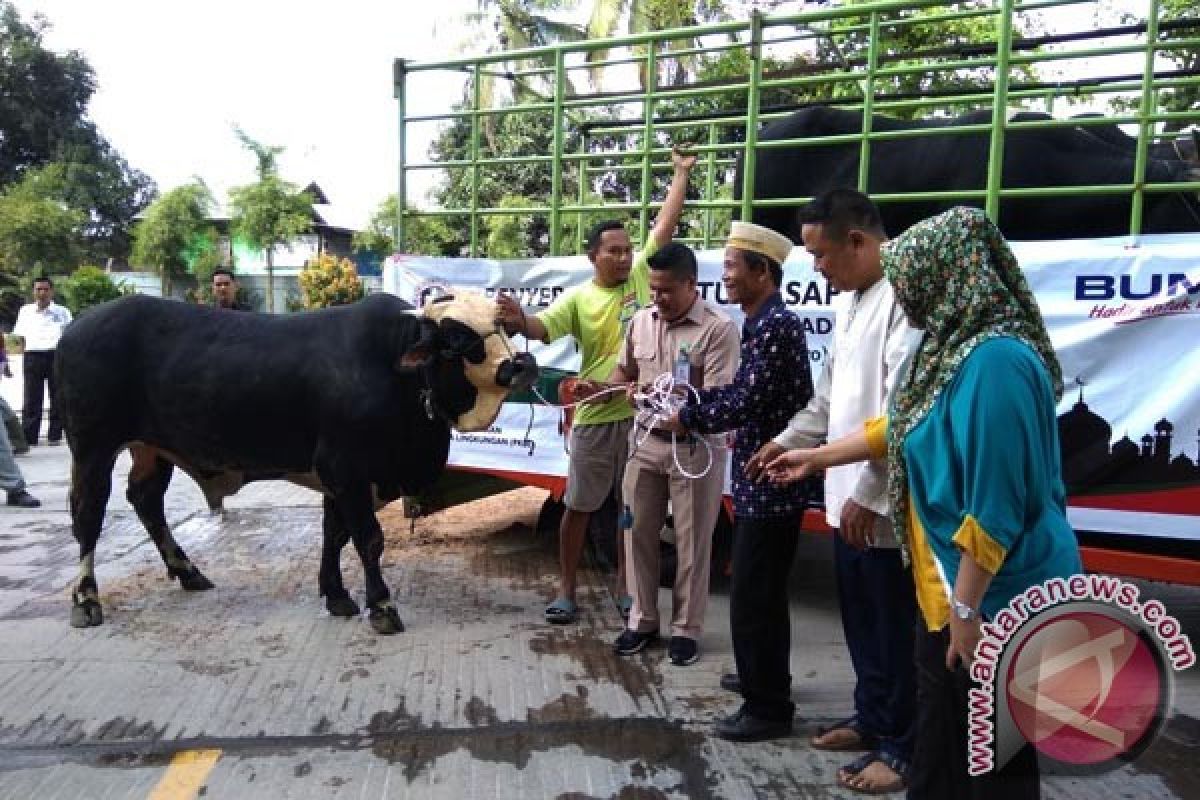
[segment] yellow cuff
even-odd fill
[[[864,423],[868,446],[872,460],[882,458],[887,455],[887,426],[888,420],[885,414],[871,419]]]
[[[953,542],[963,550],[971,555],[978,565],[987,572],[993,575],[997,574],[1007,554],[1006,549],[995,541],[979,524],[973,516],[966,515],[961,526],[952,538]]]

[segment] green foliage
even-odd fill
[[[284,149],[280,147],[264,145],[252,139],[240,130],[235,130],[241,144],[256,157],[257,182],[233,188],[229,193],[232,215],[231,228],[234,235],[246,241],[249,245],[266,252],[268,286],[267,291],[267,311],[274,312],[274,266],[273,257],[275,248],[310,229],[312,224],[312,198],[279,176],[276,159]]]
[[[641,120],[631,119],[627,106],[570,111],[559,121],[543,110],[486,116],[478,152],[481,159],[552,154],[554,124],[564,124],[563,153],[578,153],[584,148],[596,155],[583,178],[578,162],[562,163],[561,203],[575,205],[583,188],[584,204],[639,203],[644,195],[639,164],[644,145]],[[670,86],[718,88],[747,80],[753,68],[749,47],[738,47],[674,59],[671,53],[697,44],[685,38],[658,45],[660,70],[655,82],[663,91],[655,107],[656,121],[697,119],[696,124],[655,132],[649,146],[660,149],[687,142],[722,144],[729,148],[713,156],[701,155],[688,189],[689,200],[702,197],[710,180],[715,200],[731,199],[735,157],[744,138],[748,90],[672,95]],[[587,25],[568,31],[538,22],[558,19],[553,13],[578,5],[562,0],[482,0],[479,7],[496,12],[498,36],[491,49],[537,46],[581,38],[602,39],[618,33],[623,26],[631,32],[658,30],[745,16],[750,5],[767,12],[779,3],[730,0],[591,0]],[[475,207],[518,209],[551,205],[551,170],[545,162],[481,165],[475,182],[472,169],[450,168],[432,196],[437,207],[453,210]],[[861,72],[869,54],[864,16],[816,23],[806,31],[813,35],[810,45],[764,53],[763,70],[767,80],[849,71]],[[996,18],[987,17],[899,26],[883,24],[876,50],[887,67],[913,63],[908,54],[959,45],[972,46],[997,40]],[[479,254],[494,257],[544,256],[550,247],[549,214],[528,212],[477,217]],[[937,69],[958,56],[924,56],[920,61],[931,68],[909,74],[879,78],[872,90],[878,95],[926,95],[938,92],[991,87],[992,71]],[[865,88],[860,80],[826,80],[762,90],[757,100],[761,110],[779,112],[809,104],[859,101]],[[471,124],[460,118],[444,128],[430,149],[433,161],[463,161],[471,159]],[[599,210],[594,214],[562,214],[562,251],[572,251],[579,229],[605,218],[628,218],[634,241],[641,241],[640,214]],[[699,238],[706,230],[717,241],[726,233],[733,210],[685,211],[682,235]],[[671,174],[658,154],[647,194],[651,202],[661,201]],[[469,242],[469,214],[436,217],[466,246]],[[539,78],[540,83],[513,91],[514,104],[551,93],[552,86]],[[928,18],[945,10],[896,10],[887,20]],[[981,105],[948,100],[942,110],[961,112]],[[1032,66],[1015,66],[1013,80],[1034,79]],[[628,127],[601,134],[591,130],[601,125],[615,128],[624,122]],[[598,49],[589,63],[617,56]],[[495,106],[492,91],[483,92],[483,106]],[[934,113],[929,111],[888,112],[902,117]],[[776,28],[770,38],[785,37],[788,29]],[[846,0],[845,6],[861,5],[868,0]],[[512,68],[545,65],[513,63]]]
[[[46,166],[27,170],[20,180],[0,192],[0,270],[13,275],[25,274],[38,265],[74,266],[80,254],[80,233],[87,220],[85,212],[69,207],[64,200],[66,169],[62,164],[51,164]]]
[[[416,216],[410,206],[406,215],[403,252],[418,255],[455,257],[463,254],[464,242],[451,229],[442,216]],[[398,251],[394,237],[397,221],[398,198],[396,194],[392,194],[383,201],[372,216],[366,229],[355,233],[352,242],[354,249],[359,252],[368,251],[384,257]]]
[[[1165,112],[1194,112],[1197,118],[1190,122],[1185,120],[1171,120],[1163,123],[1163,130],[1168,133],[1181,130],[1200,120],[1200,84],[1194,83],[1161,90],[1158,94],[1158,107]],[[1158,56],[1172,62],[1174,69],[1190,72],[1193,76],[1200,71],[1200,48],[1179,46],[1158,51]],[[1198,18],[1196,0],[1160,0],[1160,21]],[[1115,98],[1109,103],[1113,110],[1121,112],[1136,112],[1141,106],[1141,96],[1124,98]],[[1166,41],[1200,37],[1200,26],[1163,32],[1160,37]],[[1123,14],[1121,23],[1145,22],[1145,12],[1137,14]]]
[[[95,89],[95,72],[77,50],[60,55],[46,49],[42,39],[48,23],[38,15],[27,24],[10,3],[0,2],[0,187],[9,187],[21,181],[29,170],[55,163],[61,164],[63,184],[56,199],[84,215],[84,223],[76,230],[71,250],[55,254],[56,260],[73,265],[86,258],[102,261],[110,257],[121,259],[129,253],[128,229],[135,215],[154,197],[154,184],[146,175],[128,165],[86,117],[87,106]]]
[[[61,285],[61,293],[64,304],[77,316],[89,307],[135,292],[134,288],[124,281],[114,282],[108,273],[96,266],[80,266]]]
[[[314,309],[357,302],[365,295],[365,289],[352,261],[344,258],[340,259],[327,253],[323,253],[316,258],[309,261],[299,274],[299,279],[304,309]]]
[[[216,252],[216,233],[208,219],[214,201],[211,193],[202,181],[197,180],[171,190],[152,203],[135,229],[132,261],[137,265],[152,267],[162,276],[163,295],[168,297],[171,280],[186,274],[191,261],[209,249]]]
[[[899,26],[886,24],[892,20],[912,21],[943,15],[946,9],[936,7],[894,13],[881,22],[881,40],[878,47],[880,63],[888,67],[921,66],[921,71],[878,77],[875,88],[876,95],[922,96],[943,91],[977,88],[990,89],[993,75],[990,68],[948,70],[939,66],[963,58],[957,53],[933,56],[925,54],[928,50],[995,43],[998,39],[998,18],[990,16],[916,23]],[[844,17],[833,20],[821,29],[825,35],[818,41],[817,60],[823,63],[860,66],[866,63],[869,45],[867,30],[851,30],[856,26],[862,28],[869,23],[869,16]],[[831,99],[862,98],[862,87],[854,81],[833,84],[817,94]],[[1014,81],[1031,80],[1036,76],[1032,65],[1013,65],[1010,79]],[[959,103],[947,102],[959,113],[991,106],[989,100]],[[991,8],[992,4],[983,0],[961,3],[958,10]],[[895,116],[914,118],[927,115],[929,111],[899,110],[888,112]],[[872,0],[844,0],[843,8],[866,4]],[[1023,29],[1014,24],[1014,35],[1021,35]]]

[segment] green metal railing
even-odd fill
[[[756,199],[754,192],[758,153],[772,149],[854,143],[859,147],[858,188],[868,190],[873,146],[879,142],[933,135],[988,134],[987,185],[972,190],[871,194],[876,201],[949,200],[981,201],[992,219],[999,219],[1002,198],[1130,194],[1130,233],[1141,232],[1147,193],[1200,189],[1200,181],[1149,184],[1145,179],[1150,145],[1162,123],[1200,122],[1200,113],[1160,111],[1156,99],[1165,90],[1200,87],[1200,74],[1156,74],[1156,55],[1166,49],[1200,48],[1200,19],[1160,25],[1159,0],[1145,0],[1145,26],[1127,26],[1101,46],[1052,49],[1059,43],[1085,34],[1045,37],[1051,44],[1014,38],[1013,16],[1092,0],[993,0],[971,4],[939,0],[880,0],[850,7],[818,9],[790,15],[768,16],[756,13],[745,20],[426,63],[397,60],[393,69],[400,144],[398,244],[403,247],[407,218],[421,215],[468,218],[470,255],[481,255],[481,222],[492,215],[546,216],[551,255],[565,252],[564,222],[572,216],[576,222],[570,248],[581,250],[585,216],[629,211],[647,232],[659,173],[670,172],[670,139],[685,132],[700,132],[697,143],[700,199],[688,201],[688,214],[700,219],[698,235],[683,239],[711,247],[718,212],[736,212],[748,220],[755,209],[798,205],[809,197]],[[1137,126],[1133,180],[1124,184],[1014,188],[1001,185],[1006,136],[1014,131],[1115,124]],[[968,108],[1008,109],[1034,103],[1049,108],[1065,90],[1061,85],[1015,81],[1013,70],[1107,57],[1141,55],[1141,74],[1066,83],[1069,96],[1100,98],[1123,94],[1139,97],[1132,111],[1095,118],[1011,120],[1007,113],[994,113],[986,124],[907,130],[874,130],[874,113],[928,114]],[[852,87],[852,96],[829,98],[830,105],[862,113],[861,133],[759,142],[759,127],[794,111],[764,106],[765,95],[815,87]],[[886,53],[880,46],[882,30],[982,18],[994,22],[995,41],[932,49],[929,54]],[[498,157],[483,148],[483,121],[510,114],[548,114],[553,126],[550,153]],[[486,170],[513,165],[544,165],[549,177],[549,195],[519,208],[481,206],[480,184]],[[746,78],[712,85],[658,86],[659,67],[674,60],[744,49],[750,62]],[[775,47],[803,48],[818,40],[851,35],[866,36],[866,55],[849,62],[768,75],[766,51]],[[408,211],[408,174],[427,170],[465,170],[470,183],[467,207]],[[469,83],[462,108],[435,114],[407,115],[406,95],[413,75],[437,71],[464,73]],[[409,163],[406,159],[410,125],[454,123],[470,123],[466,159]],[[988,75],[987,84],[941,96],[903,96],[879,93],[887,80],[935,73]],[[642,67],[646,85],[640,90],[572,95],[570,77],[597,67],[614,70]],[[548,78],[549,93],[533,102],[482,108],[484,80]],[[744,110],[678,119],[655,119],[665,103],[692,98],[730,97],[744,98]],[[637,200],[589,204],[587,189],[600,177],[620,173],[638,177]],[[740,200],[720,196],[738,160],[741,164]],[[583,56],[601,49],[615,55],[587,64]],[[683,40],[699,43],[668,51],[665,44]],[[622,147],[600,147],[606,139],[621,140]],[[838,22],[837,32],[821,26]],[[567,176],[576,182],[568,195]],[[569,131],[578,146],[569,147]]]

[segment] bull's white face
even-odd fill
[[[453,319],[469,327],[482,338],[485,352],[483,361],[476,364],[464,358],[462,364],[466,378],[476,388],[477,394],[474,406],[457,417],[453,427],[461,431],[477,431],[487,428],[497,418],[501,405],[511,388],[497,383],[497,371],[516,351],[508,337],[496,324],[497,304],[480,294],[460,291],[449,301],[427,304],[422,313],[428,318],[439,323],[444,319]]]

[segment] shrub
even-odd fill
[[[70,309],[73,315],[78,315],[87,308],[134,292],[134,288],[124,281],[114,282],[108,273],[96,266],[80,266],[62,284],[61,291],[64,304]]]
[[[353,303],[365,296],[365,290],[354,264],[348,259],[336,257],[326,253],[310,260],[301,271],[298,278],[303,296],[304,308],[313,309]]]

